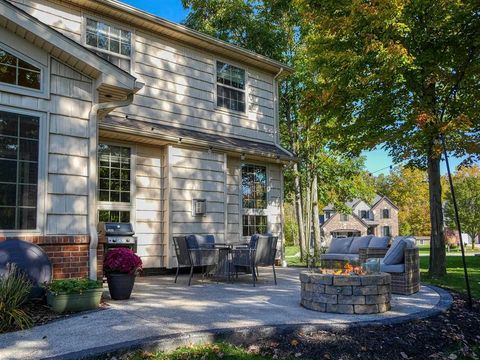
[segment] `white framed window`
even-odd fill
[[[45,97],[47,96],[46,92],[48,87],[45,82],[47,70],[45,66],[30,58],[20,53],[14,49],[0,42],[0,90],[38,97],[38,96]]]
[[[93,47],[103,52],[107,52],[127,57],[131,57],[132,47],[132,32],[93,18],[87,16],[86,20],[85,35],[85,41],[86,45]]]
[[[360,215],[361,219],[368,219],[369,217],[369,211],[367,210],[360,210]]]
[[[98,146],[98,220],[106,222],[131,222],[132,199],[133,197],[132,172],[134,167],[133,155],[134,151],[130,146],[100,142]]]
[[[246,111],[246,71],[243,69],[221,61],[216,61],[216,98],[217,107],[240,112],[245,113]]]
[[[13,232],[38,231],[42,226],[44,208],[43,210],[44,183],[45,173],[45,154],[40,152],[45,146],[45,116],[39,113],[0,107],[0,232]]]
[[[382,218],[385,219],[389,219],[390,217],[390,210],[386,208],[387,209],[382,209]]]
[[[267,233],[268,227],[268,221],[266,215],[243,215],[242,228],[242,236],[251,236],[255,234],[263,234]]]
[[[268,218],[267,213],[268,202],[267,198],[268,194],[267,180],[267,167],[263,165],[253,164],[242,164],[241,171],[241,184],[242,212],[241,222],[242,220],[241,236],[250,236],[256,233],[263,234],[268,231]]]
[[[385,236],[391,236],[391,231],[390,226],[383,226],[382,229],[382,235]]]

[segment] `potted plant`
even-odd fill
[[[102,282],[88,279],[65,279],[63,280],[55,280],[45,285],[47,296],[47,304],[51,307],[53,311],[61,313],[64,312],[74,312],[94,309],[99,307],[103,291]]]
[[[131,249],[125,248],[115,248],[107,251],[104,263],[104,270],[106,274],[109,291],[112,299],[115,300],[124,300],[129,299],[132,291],[136,276],[142,269],[142,261]]]

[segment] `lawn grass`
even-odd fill
[[[466,295],[466,290],[463,270],[462,259],[459,252],[454,254],[450,253],[447,253],[447,275],[438,279],[432,278],[428,276],[429,254],[429,247],[424,245],[420,245],[420,254],[421,280],[422,282],[450,289]],[[468,256],[466,258],[472,294],[473,297],[480,300],[480,257]],[[305,262],[300,261],[299,257],[290,258],[289,255],[292,256],[298,253],[299,251],[298,247],[294,246],[290,247],[286,247],[287,262],[289,266],[305,266]],[[480,252],[478,248],[476,252]]]
[[[464,250],[465,248],[465,253],[468,254],[480,253],[480,249],[478,245],[477,244],[475,249],[472,249],[471,245],[465,245]],[[420,255],[429,255],[430,250],[430,246],[428,245],[418,245]],[[447,249],[447,256],[448,254],[455,255],[461,255],[461,249],[459,246],[455,248],[448,251]]]
[[[176,360],[180,359],[197,360],[237,359],[248,360],[263,360],[272,359],[272,356],[263,356],[230,344],[224,343],[217,343],[213,344],[207,344],[183,347],[178,348],[172,352],[165,353],[165,352],[152,353],[144,352],[138,352],[127,358],[130,360],[142,360],[146,359],[155,360]]]

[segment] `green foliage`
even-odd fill
[[[0,332],[13,328],[24,329],[32,326],[32,321],[30,316],[22,307],[27,300],[32,287],[30,283],[14,264],[10,264],[5,274],[0,276]]]
[[[427,179],[427,173],[423,170],[412,167],[396,167],[390,174],[377,177],[374,181],[378,193],[391,199],[395,205],[399,207],[399,218],[400,234],[405,235],[426,236],[430,236],[429,193]]]
[[[473,239],[480,234],[480,167],[472,167],[470,168],[463,168],[459,170],[453,178],[454,187],[459,213],[460,223],[461,221],[462,232],[466,233]],[[452,229],[456,229],[454,209],[451,194],[448,187],[445,205],[445,219],[448,226]],[[474,247],[474,243],[472,241],[472,247]]]
[[[298,227],[294,211],[295,211],[294,206],[290,203],[284,203],[284,223],[283,227],[285,242],[285,246],[292,246],[298,244],[299,240]]]
[[[62,280],[54,280],[50,283],[45,286],[48,291],[54,294],[70,294],[81,293],[87,290],[92,289],[102,288],[102,281],[96,281],[88,279],[66,279]]]
[[[181,347],[172,352],[167,353],[161,352],[155,354],[139,352],[128,359],[137,360],[147,359],[158,360],[176,360],[180,359],[199,360],[233,359],[254,360],[264,360],[271,359],[271,356],[259,354],[255,352],[248,351],[240,347],[225,343],[218,343],[214,344],[194,345],[193,346]]]

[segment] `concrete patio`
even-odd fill
[[[271,271],[261,268],[258,286],[253,288],[250,276],[243,276],[231,283],[203,279],[196,273],[190,287],[187,286],[187,276],[181,276],[177,284],[173,284],[173,276],[138,277],[131,300],[118,302],[110,301],[107,309],[78,315],[25,331],[0,335],[0,359],[40,359],[47,358],[76,359],[126,347],[153,346],[165,349],[188,343],[213,341],[220,339],[236,342],[248,341],[263,336],[273,336],[277,333],[297,330],[310,331],[342,327],[394,323],[430,316],[444,310],[451,305],[451,296],[438,288],[423,286],[420,292],[412,296],[393,296],[391,312],[374,315],[348,315],[321,313],[302,308],[299,304],[300,295],[299,268],[282,268],[278,270],[278,286],[274,286]]]

